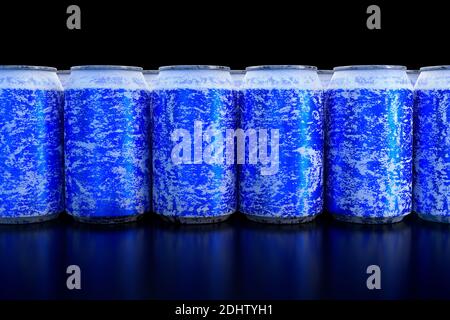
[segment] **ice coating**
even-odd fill
[[[219,70],[209,70],[199,69],[197,70],[160,70],[157,80],[155,84],[155,89],[177,89],[181,88],[190,89],[224,89],[233,90],[233,84],[230,73],[229,71]]]
[[[442,70],[438,71],[421,71],[420,75],[415,88],[414,133],[414,173],[413,210],[425,219],[442,222],[450,222],[450,158],[449,154],[450,146],[450,70]]]
[[[323,113],[321,84],[316,71],[312,70],[297,70],[285,69],[281,70],[248,70],[242,87],[243,93],[243,99],[240,109],[240,128],[247,132],[252,129],[265,129],[270,137],[269,142],[268,153],[276,152],[276,148],[272,148],[271,142],[276,136],[276,129],[279,135],[278,169],[270,174],[262,174],[262,168],[269,166],[259,161],[256,165],[248,162],[248,155],[244,164],[239,165],[239,210],[251,218],[264,222],[287,223],[303,222],[308,221],[321,212],[323,203],[322,190],[323,166],[322,162],[323,152]],[[266,147],[260,143],[259,147]]]
[[[244,82],[243,86],[247,89],[256,88],[261,89],[265,88],[270,89],[276,88],[281,89],[296,89],[301,88],[305,90],[323,90],[316,70],[304,69],[277,69],[267,70],[263,69],[261,70],[248,70],[244,78]]]
[[[70,83],[65,92],[65,156],[66,178],[66,209],[68,213],[83,221],[107,223],[129,221],[150,210],[150,190],[149,133],[150,117],[148,88],[141,72],[129,71],[80,70],[71,72]]]
[[[148,86],[141,71],[129,70],[103,69],[105,70],[73,70],[73,68],[65,89],[92,88],[119,89],[126,88],[129,90],[137,90],[148,89]]]
[[[194,141],[188,144],[192,147],[192,152],[183,151],[189,156],[189,162],[175,163],[172,158],[173,147],[182,140],[171,138],[176,129],[183,130],[194,140],[194,124],[200,122],[203,134],[200,134],[200,144],[203,151],[209,144],[205,138],[204,134],[208,128],[214,128],[224,135],[226,129],[235,129],[237,116],[234,101],[233,88],[229,71],[209,70],[160,70],[152,104],[153,118],[153,139],[152,143],[153,177],[153,208],[156,213],[176,221],[186,222],[208,222],[219,221],[236,211],[236,167],[234,163],[229,164],[224,161],[215,163],[206,163],[202,154],[200,161],[194,161]],[[185,217],[190,220],[184,221]]]
[[[381,69],[361,70],[357,70],[349,70],[335,71],[329,84],[328,89],[338,89],[342,88],[351,89],[407,89],[412,90],[412,85],[405,71],[404,70],[390,69]]]
[[[0,223],[19,223],[43,221],[56,216],[64,210],[63,187],[64,182],[63,171],[63,128],[63,95],[60,84],[55,72],[31,70],[2,70],[0,72]]]
[[[0,69],[0,89],[17,89],[40,90],[52,90],[59,91],[63,90],[63,89],[57,75],[54,71],[37,70],[17,69]]]
[[[355,222],[379,223],[399,221],[403,216],[409,214],[411,209],[412,173],[412,112],[413,96],[410,83],[405,71],[398,70],[352,71],[335,71],[327,92],[326,119],[326,173],[325,177],[326,193],[325,201],[327,210],[338,218]],[[390,73],[393,79],[387,77]]]
[[[429,71],[420,71],[420,75],[417,79],[416,84],[414,88],[416,90],[431,90],[440,89],[447,90],[450,86],[449,70],[433,70]]]

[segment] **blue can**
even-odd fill
[[[27,66],[0,66],[0,223],[27,223],[45,221],[56,217],[64,211],[63,142],[63,93],[61,84],[56,74],[56,69],[47,67]]]
[[[414,174],[413,209],[421,218],[432,221],[450,223],[450,104],[450,66],[422,67],[415,88],[414,133]]]
[[[69,78],[70,74],[70,70],[58,70],[57,73],[59,79],[63,87],[64,88],[65,88]]]
[[[93,223],[116,223],[134,221],[145,213],[150,211],[150,201],[149,122],[149,98],[148,87],[143,76],[141,68],[121,66],[78,66],[71,68],[71,75],[65,91],[65,161],[66,183],[66,211],[78,221]]]
[[[239,211],[245,214],[248,218],[259,222],[274,223],[297,223],[310,221],[322,211],[323,201],[323,120],[322,89],[316,67],[285,65],[268,65],[265,66],[248,67],[243,86],[244,97],[240,112],[240,133],[237,143],[239,171]]]
[[[413,96],[412,87],[407,75],[405,67],[384,65],[364,65],[362,66],[349,66],[336,68],[327,91],[326,116],[326,176],[325,180],[326,190],[326,210],[339,220],[360,223],[389,223],[398,222],[411,212],[412,184],[412,118]]]
[[[236,167],[234,159],[232,140],[228,135],[234,132],[237,120],[232,81],[228,67],[197,65],[169,66],[160,68],[154,94],[153,108],[152,149],[153,173],[153,208],[157,214],[169,221],[184,223],[206,223],[223,221],[236,211]]]

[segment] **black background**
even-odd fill
[[[259,1],[136,1],[130,0],[118,2],[73,0],[52,2],[38,1],[32,2],[16,1],[0,5],[0,34],[2,45],[0,64],[29,64],[48,65],[63,69],[80,64],[113,64],[136,65],[149,69],[154,69],[162,65],[179,64],[214,64],[227,65],[235,69],[257,64],[310,64],[326,70],[336,65],[359,64],[401,64],[413,69],[426,65],[444,64],[449,63],[446,39],[448,31],[448,14],[443,2],[423,1],[419,2],[405,1],[294,1],[280,0],[267,2]],[[81,7],[82,30],[68,30],[66,26],[66,9],[72,3]],[[382,30],[368,30],[366,26],[366,9],[372,3],[381,7]]]

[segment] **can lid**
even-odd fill
[[[159,71],[180,70],[211,70],[228,71],[231,69],[230,68],[226,66],[208,65],[171,65],[169,66],[163,66],[159,68]]]
[[[284,70],[288,69],[293,70],[317,70],[317,67],[313,66],[305,65],[260,65],[258,66],[251,66],[246,68],[245,70],[248,71],[270,70]]]
[[[233,74],[244,74],[247,72],[244,70],[230,70],[230,73]]]
[[[422,67],[421,66],[420,71],[431,71],[446,70],[450,70],[450,65],[439,65],[437,66],[432,66]]]
[[[75,66],[71,67],[70,71],[87,70],[114,70],[133,71],[140,71],[144,70],[140,67],[132,66],[111,65],[110,65],[83,65],[79,66]]]
[[[157,74],[160,72],[157,70],[143,70],[143,73],[146,74]]]
[[[332,70],[318,70],[318,73],[321,74],[332,74],[335,72]]]
[[[334,67],[333,70],[336,71],[358,70],[404,70],[408,69],[404,66],[398,65],[351,65],[347,66],[342,66]]]
[[[40,66],[22,65],[0,65],[0,70],[30,70],[43,71],[47,71],[56,72],[57,70],[56,68],[44,66]]]

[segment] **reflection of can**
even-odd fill
[[[0,66],[0,223],[23,223],[44,221],[55,217],[64,210],[63,187],[63,154],[62,150],[63,126],[62,102],[63,98],[62,86],[59,81],[54,68],[29,66]]]
[[[321,98],[322,89],[315,66],[260,66],[248,68],[243,85],[244,97],[241,109],[241,126],[243,138],[237,141],[239,172],[239,210],[253,220],[272,223],[294,223],[310,221],[322,211],[322,189],[323,122]]]
[[[407,70],[407,74],[410,81],[413,87],[414,87],[415,84],[418,78],[419,74],[419,70]]]
[[[421,217],[428,220],[450,223],[450,119],[450,66],[422,67],[415,88],[414,144],[414,211]]]
[[[158,74],[158,70],[144,70],[143,73],[145,79],[147,83],[150,90],[153,90]]]
[[[326,149],[326,197],[325,201],[327,210],[340,220],[362,223],[387,223],[399,221],[411,211],[412,170],[412,110],[413,98],[412,87],[404,68],[400,66],[368,66],[336,67],[327,92]]]
[[[320,80],[322,84],[323,89],[327,90],[326,89],[333,75],[333,70],[318,70],[318,75]]]
[[[58,70],[57,73],[59,79],[63,87],[64,88],[65,88],[67,83],[69,79],[70,74],[70,70]]]
[[[66,211],[80,221],[98,223],[111,223],[133,221],[145,212],[150,211],[150,185],[148,129],[149,131],[149,110],[148,87],[141,72],[141,68],[117,66],[81,66],[71,68],[71,76],[65,92],[65,127]]]
[[[202,223],[223,221],[236,210],[236,169],[234,161],[232,139],[226,139],[226,135],[229,130],[234,131],[236,124],[236,109],[234,105],[233,87],[228,67],[214,66],[197,66],[169,66],[160,68],[155,90],[153,105],[153,154],[153,203],[155,212],[169,220],[184,223]]]

